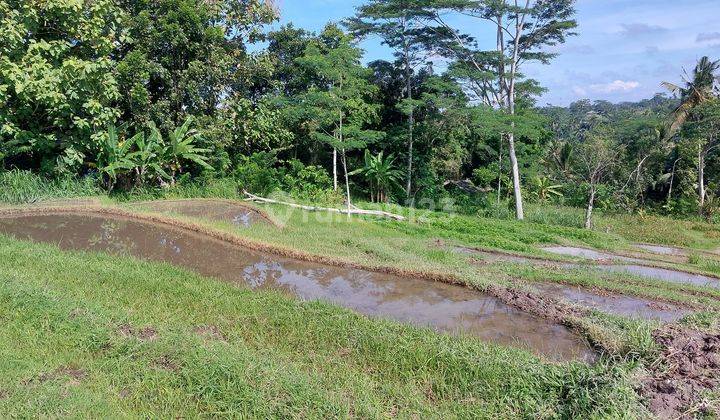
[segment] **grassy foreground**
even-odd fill
[[[121,417],[191,417],[216,415],[242,417],[426,417],[573,417],[577,416],[626,417],[645,413],[628,381],[629,366],[620,365],[546,364],[525,352],[481,343],[476,340],[435,334],[429,331],[366,318],[346,310],[319,303],[301,303],[277,293],[247,291],[165,265],[94,254],[62,252],[51,246],[37,245],[0,237],[0,322],[0,412],[33,417],[77,416],[98,417],[111,412]]]

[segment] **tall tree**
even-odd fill
[[[554,46],[565,42],[567,36],[572,35],[577,23],[572,18],[575,12],[573,0],[425,0],[418,13],[434,25],[438,41],[433,41],[448,57],[458,62],[474,85],[480,88],[481,96],[488,104],[502,108],[510,115],[516,114],[518,92],[522,79],[521,66],[530,61],[538,61],[544,64],[549,63],[555,54],[543,50],[550,46]],[[490,51],[480,50],[472,36],[465,35],[447,19],[447,12],[453,12],[489,23],[494,28],[496,35],[495,49]],[[522,220],[524,216],[520,174],[516,150],[514,129],[506,133],[513,176],[513,183],[517,218]]]
[[[663,86],[680,97],[681,103],[674,111],[667,135],[671,137],[679,131],[688,118],[695,107],[710,99],[718,94],[718,90],[716,84],[718,80],[716,73],[720,68],[720,60],[716,61],[711,61],[707,56],[703,56],[698,62],[691,76],[685,72],[684,81],[684,86],[677,85],[669,82],[662,82]]]
[[[694,149],[695,154],[694,158],[697,169],[697,181],[699,212],[702,213],[705,209],[705,203],[708,195],[706,189],[706,177],[705,172],[707,159],[711,152],[720,147],[720,98],[711,98],[698,105],[693,108],[686,121],[683,128],[682,135],[690,144],[691,149]]]
[[[347,151],[364,148],[366,144],[377,140],[382,137],[382,133],[366,129],[367,125],[377,118],[378,106],[371,101],[376,91],[374,86],[369,82],[370,72],[359,63],[363,52],[352,42],[352,38],[335,25],[329,24],[317,38],[309,43],[303,56],[297,60],[301,66],[314,74],[315,81],[305,92],[290,99],[297,116],[311,126],[311,134],[315,139],[332,147],[333,151],[333,164],[334,184],[336,191],[338,186],[338,157],[342,164],[344,173],[347,207],[351,205]]]
[[[695,134],[690,135],[698,139],[697,131],[705,131],[709,127],[701,121],[707,117],[707,111],[714,107],[703,107],[707,102],[715,100],[718,96],[718,89],[716,84],[719,80],[716,73],[720,67],[720,60],[712,61],[705,55],[698,62],[691,76],[685,72],[683,87],[669,82],[663,82],[663,86],[680,97],[680,105],[673,111],[669,129],[667,133],[668,137],[675,135],[689,119],[694,119],[692,130]],[[704,171],[707,154],[716,146],[710,146],[707,141],[699,140],[697,148],[697,157],[699,210],[703,211],[706,196]],[[700,134],[701,139],[704,134]]]
[[[231,93],[244,88],[246,67],[253,64],[247,53],[246,44],[260,39],[262,25],[272,22],[277,14],[271,3],[264,0],[121,0],[117,1],[126,12],[127,18],[124,23],[129,35],[116,52],[119,61],[117,72],[121,91],[127,92],[120,103],[123,121],[142,126],[153,120],[162,129],[168,131],[182,124],[187,116],[214,116],[225,98],[232,97]]]
[[[418,102],[413,99],[413,95],[415,88],[413,74],[417,66],[423,63],[427,55],[425,47],[426,40],[432,33],[418,13],[418,6],[422,3],[417,0],[371,0],[370,2],[358,8],[356,16],[348,20],[347,25],[356,36],[377,35],[382,38],[384,44],[393,49],[397,61],[404,67],[405,93],[405,100],[401,105],[400,109],[407,117],[407,167],[405,191],[408,199],[412,196],[412,182],[413,176],[415,112]]]
[[[589,132],[584,140],[578,145],[573,154],[576,158],[578,175],[588,184],[588,196],[585,221],[585,227],[590,230],[593,226],[592,219],[598,188],[607,177],[614,166],[623,149],[621,145],[617,144],[614,140],[616,136],[614,132],[608,127],[603,125],[599,125]]]
[[[115,121],[119,113],[114,104],[120,95],[113,71],[115,64],[111,55],[114,45],[122,38],[118,23],[121,13],[112,0],[101,0],[90,2],[55,0],[39,1],[19,0],[0,0],[0,151],[17,167],[42,168],[49,172],[59,168],[74,172],[80,169],[88,152],[100,146],[106,125]]]

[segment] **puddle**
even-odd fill
[[[606,271],[630,273],[640,276],[669,282],[683,284],[688,284],[716,288],[720,289],[720,279],[704,275],[688,273],[680,271],[636,265],[601,265],[596,268]]]
[[[559,296],[571,302],[583,305],[590,308],[622,316],[667,322],[673,322],[692,312],[686,309],[671,304],[659,303],[651,300],[635,297],[616,295],[602,295],[577,287],[558,284],[538,284],[532,286],[549,295]]]
[[[285,290],[304,300],[325,300],[371,316],[387,318],[422,326],[428,326],[444,332],[464,332],[492,342],[526,348],[554,360],[592,360],[595,356],[583,339],[564,327],[513,308],[490,296],[462,287],[410,278],[404,278],[359,270],[337,268],[293,260],[252,251],[218,240],[182,229],[127,218],[88,214],[62,214],[16,216],[0,219],[0,232],[13,235],[18,238],[53,243],[64,249],[106,251],[116,254],[127,254],[146,259],[167,262],[193,270],[203,275],[212,276],[253,288],[269,288]]]
[[[656,245],[646,244],[634,244],[635,247],[655,254],[662,255],[682,256],[686,256],[687,254],[685,250],[673,247],[667,246]]]
[[[256,223],[263,222],[268,222],[258,212],[246,206],[228,201],[220,200],[168,200],[166,201],[160,201],[143,203],[137,204],[142,208],[163,213],[176,214],[190,217],[201,218],[218,221],[231,223],[236,226],[241,227],[248,227]]]
[[[550,247],[542,247],[541,250],[555,254],[567,256],[579,257],[587,259],[599,261],[606,260],[613,260],[629,262],[641,262],[642,260],[606,253],[585,248],[564,246],[554,246]]]

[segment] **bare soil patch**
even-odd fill
[[[707,413],[711,408],[716,411],[719,407],[711,407],[710,402],[703,400],[703,393],[717,389],[720,384],[720,333],[707,333],[675,325],[669,325],[654,332],[653,337],[663,350],[659,362],[652,366],[649,376],[642,381],[640,392],[646,399],[648,406],[652,412],[662,418],[695,418],[698,414]]]

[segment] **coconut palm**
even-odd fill
[[[715,74],[720,68],[720,60],[716,61],[711,61],[706,55],[700,59],[695,68],[691,77],[685,71],[684,80],[684,86],[677,85],[669,82],[663,82],[662,85],[672,92],[680,96],[681,102],[679,106],[675,109],[668,133],[668,137],[675,135],[689,117],[693,109],[699,105],[705,102],[717,94],[716,83],[718,79]]]
[[[388,190],[395,186],[399,185],[403,175],[402,171],[394,167],[395,157],[391,154],[385,157],[384,152],[380,152],[377,156],[372,156],[370,152],[366,148],[364,158],[364,167],[350,173],[350,175],[363,174],[370,184],[371,201],[384,202],[388,202]]]

